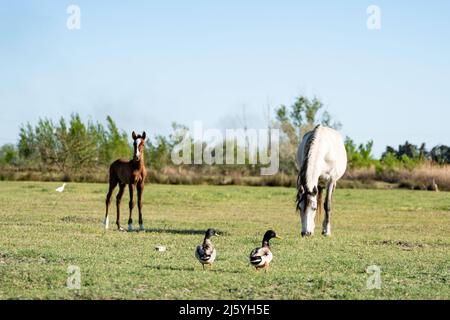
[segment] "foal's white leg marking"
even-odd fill
[[[107,216],[106,218],[105,216],[104,223],[104,227],[106,231],[109,227],[109,216]]]
[[[128,224],[128,231],[133,231],[132,224]]]

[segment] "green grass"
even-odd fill
[[[59,183],[0,182],[0,299],[18,298],[35,299],[287,299],[450,299],[450,194],[399,190],[337,190],[335,196],[331,238],[321,237],[319,227],[314,238],[302,239],[299,234],[299,218],[294,209],[295,190],[286,188],[146,185],[144,201],[144,221],[148,231],[144,233],[114,231],[115,209],[112,205],[111,230],[103,232],[104,199],[107,189],[105,184],[68,184],[63,194],[54,192]],[[248,265],[248,253],[261,242],[262,234],[269,228],[276,230],[285,239],[272,241],[274,260],[268,273],[256,272]],[[209,226],[218,229],[222,236],[212,239],[219,253],[213,271],[204,271],[194,257],[194,247],[202,241],[203,233]],[[366,267],[377,264],[381,269],[382,286],[380,290],[368,290]],[[80,290],[69,290],[66,286],[68,265],[80,266],[82,286]],[[126,193],[122,203],[122,224],[126,226],[128,214]],[[167,252],[156,252],[155,245],[167,245]],[[137,212],[135,208],[134,219],[137,228]]]

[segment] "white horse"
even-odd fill
[[[298,168],[300,169],[297,181],[297,208],[300,212],[302,225],[301,232],[302,237],[314,234],[316,212],[319,211],[319,217],[322,210],[322,194],[325,187],[327,192],[325,203],[325,216],[323,222],[323,229],[322,234],[326,236],[331,236],[331,230],[330,221],[332,197],[337,181],[344,175],[347,165],[347,156],[345,146],[342,137],[336,130],[318,125],[315,129],[305,134],[303,139],[298,149],[297,158]]]

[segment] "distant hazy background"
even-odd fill
[[[297,95],[319,96],[332,116],[343,124],[342,132],[358,142],[375,141],[374,152],[378,156],[386,145],[398,145],[406,140],[418,144],[425,141],[428,146],[450,143],[450,40],[450,3],[441,0],[425,1],[306,1],[157,1],[23,1],[1,1],[0,9],[0,144],[17,141],[20,123],[33,122],[40,117],[60,118],[76,111],[85,119],[103,120],[110,114],[123,130],[146,130],[151,134],[157,133],[168,134],[172,120],[191,126],[194,120],[202,120],[208,126],[222,128],[240,126],[244,105],[249,126],[257,128],[266,126],[267,106],[291,105]],[[382,9],[382,29],[376,32],[366,29],[367,7],[374,4]],[[81,30],[68,30],[66,9],[71,3],[81,7]]]

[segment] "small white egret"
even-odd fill
[[[62,183],[64,184],[60,187],[56,188],[56,191],[62,193],[63,192],[66,185],[66,183]]]

